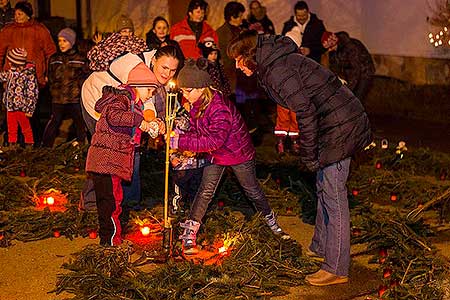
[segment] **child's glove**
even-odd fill
[[[166,130],[164,121],[163,121],[159,118],[155,119],[155,121],[158,125],[159,133],[160,134],[164,134]]]
[[[160,132],[160,130],[158,122],[155,120],[156,121],[149,122],[149,129],[147,131],[151,138],[155,139],[159,134]]]

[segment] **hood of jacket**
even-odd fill
[[[273,63],[273,62],[282,57],[294,53],[298,53],[298,48],[296,44],[289,38],[284,36],[274,35],[259,35],[258,37],[256,55],[257,70],[258,74],[265,74],[270,67]]]
[[[117,95],[122,95],[132,99],[134,99],[134,94],[131,89],[128,88],[123,86],[117,88],[110,86],[104,86],[102,89],[102,97],[96,102],[95,106],[95,110],[99,113],[101,113],[106,106],[110,103],[115,100]]]

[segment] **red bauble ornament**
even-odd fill
[[[92,239],[96,239],[97,237],[97,231],[95,230],[91,230],[89,233],[89,238]]]
[[[390,281],[390,287],[393,287],[391,288],[398,286],[399,286],[399,281],[396,279],[394,279]]]
[[[59,238],[61,235],[59,231],[57,230],[56,229],[53,233],[53,235],[55,238]]]
[[[393,271],[392,270],[392,269],[388,267],[389,268],[385,268],[383,272],[383,278],[387,278],[391,276]]]
[[[282,184],[281,183],[281,180],[278,178],[276,178],[275,181],[277,184],[278,185]]]
[[[377,169],[381,169],[382,168],[382,164],[381,161],[377,161],[375,165],[376,170]]]
[[[396,193],[393,192],[392,191],[390,195],[390,199],[392,202],[396,202],[398,199],[398,197]]]
[[[23,170],[21,170],[19,175],[21,176],[19,177],[25,177],[26,175],[25,171]]]
[[[352,195],[356,197],[357,195],[358,197],[359,191],[359,190],[355,188],[353,188],[352,191]]]
[[[287,207],[286,210],[287,213],[293,213],[293,208],[291,207]]]
[[[218,206],[219,208],[223,208],[224,206],[224,202],[220,200],[219,202],[218,200]]]
[[[381,285],[380,287],[379,285],[378,292],[379,297],[382,297],[384,293],[388,290],[388,287],[385,285]]]
[[[355,236],[360,236],[362,232],[360,228],[353,228],[352,231],[352,235]]]

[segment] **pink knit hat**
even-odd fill
[[[127,84],[131,86],[138,87],[152,87],[157,88],[158,86],[158,82],[155,76],[151,70],[146,66],[144,62],[141,62],[129,72]]]

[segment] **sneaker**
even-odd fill
[[[277,221],[274,211],[271,211],[271,213],[265,216],[264,217],[267,224],[274,234],[285,240],[290,239],[290,236],[282,230]]]
[[[182,240],[183,253],[186,254],[193,254],[198,253],[198,249],[196,247],[196,235],[199,229],[200,225],[200,223],[196,221],[192,220],[187,220],[183,223],[180,223],[180,226],[184,229],[183,234],[178,237]]]

